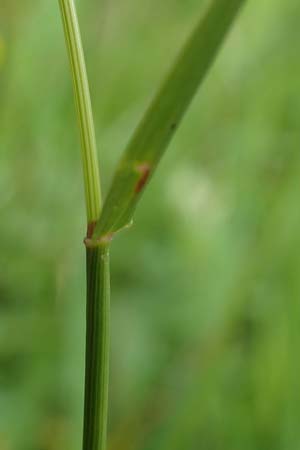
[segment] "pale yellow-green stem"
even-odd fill
[[[62,16],[66,40],[71,67],[74,85],[74,93],[75,97],[81,136],[81,143],[84,179],[85,197],[86,201],[87,219],[90,229],[99,218],[101,207],[101,197],[100,180],[95,133],[88,80],[87,75],[81,39],[78,21],[75,6],[73,0],[59,0]]]

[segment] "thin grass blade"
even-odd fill
[[[219,48],[237,13],[246,0],[211,0],[201,17],[199,23],[181,52],[130,141],[117,168],[111,187],[103,207],[102,213],[94,231],[93,240],[105,243],[110,240],[116,232],[130,224],[136,206],[146,185],[149,180],[197,90],[213,61]]]

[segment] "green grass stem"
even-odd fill
[[[107,246],[90,247],[88,243],[92,234],[94,225],[99,218],[101,207],[100,181],[93,118],[88,82],[79,28],[75,6],[73,0],[59,0],[60,4],[66,40],[73,77],[74,85],[74,93],[78,114],[82,145],[82,155],[87,217],[86,258],[87,291],[86,300],[86,347],[85,370],[84,420],[83,441],[83,450],[105,450],[106,445],[108,401],[109,363],[109,320],[110,298],[109,251]]]
[[[79,125],[81,137],[82,158],[83,166],[85,194],[87,215],[88,224],[92,224],[99,219],[101,207],[101,196],[100,181],[95,132],[88,81],[79,27],[74,1],[72,0],[59,0],[63,22],[64,29],[73,78],[74,88],[74,93],[78,115]]]
[[[109,354],[110,291],[109,256],[109,248],[105,246],[86,249],[87,261],[87,292],[86,339],[86,365],[85,388],[84,423],[83,442],[83,450],[106,450],[107,421],[108,409]]]

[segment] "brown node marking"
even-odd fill
[[[108,233],[105,235],[97,239],[93,239],[92,235],[95,227],[95,223],[93,228],[92,231],[88,229],[88,233],[86,238],[84,239],[84,243],[87,248],[96,248],[102,245],[104,245],[108,244],[112,241],[114,234],[113,232]]]
[[[90,238],[86,238],[84,239],[84,243],[87,248],[96,248],[100,246],[109,244],[112,241],[114,234],[115,233],[111,232],[97,239]]]
[[[135,186],[135,188],[134,190],[136,194],[142,191],[149,177],[151,169],[151,167],[149,163],[141,163],[137,165],[136,165],[135,169],[140,175],[140,176]]]
[[[97,245],[97,241],[93,241],[92,239],[86,237],[83,241],[83,242],[85,246],[85,247],[91,249],[91,248],[95,248],[99,245]]]
[[[96,221],[91,221],[93,222],[89,222],[87,228],[87,232],[86,239],[91,239],[96,225]]]

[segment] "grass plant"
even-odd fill
[[[86,271],[87,287],[85,388],[83,450],[105,450],[107,437],[109,359],[110,262],[109,257],[110,244],[116,233],[131,225],[134,211],[144,189],[149,181],[198,88],[211,65],[235,17],[245,0],[212,0],[208,2],[193,32],[178,56],[128,144],[118,165],[109,191],[102,206],[101,199],[100,180],[93,117],[86,70],[74,0],[59,0],[74,84],[74,90],[81,138],[82,158],[87,216],[87,232],[85,240],[86,252]]]

